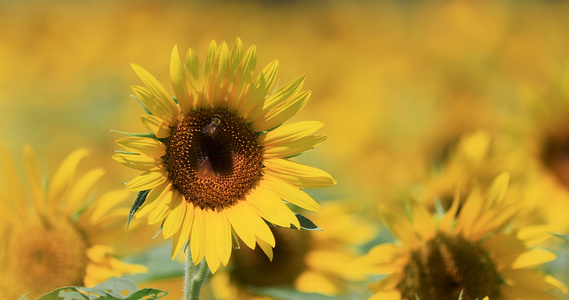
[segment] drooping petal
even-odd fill
[[[279,178],[295,186],[302,188],[319,188],[328,187],[336,184],[336,181],[326,172],[320,169],[302,164],[286,159],[266,159],[262,162],[265,166],[264,173]]]
[[[190,234],[194,219],[194,205],[186,201],[182,201],[186,207],[186,212],[181,229],[174,234],[173,241],[172,249],[171,254],[173,260],[177,254],[181,249],[184,245],[188,239]]]
[[[194,220],[190,236],[190,248],[193,264],[197,265],[204,257],[206,249],[206,231],[206,226],[204,218],[205,213],[200,207],[196,207],[194,211]]]
[[[276,225],[287,228],[292,224],[297,228],[301,228],[298,220],[294,214],[274,193],[260,185],[247,196],[247,201],[256,212],[264,219]]]
[[[280,126],[277,128],[268,132],[257,139],[261,145],[265,147],[277,146],[289,143],[289,142],[294,141],[307,136],[313,133],[322,128],[324,124],[322,122],[312,121],[300,121],[302,122],[297,122]]]
[[[141,191],[151,189],[163,183],[168,179],[167,175],[165,171],[149,171],[142,174],[134,178],[125,186],[127,190],[134,191]]]
[[[312,211],[318,211],[322,210],[321,206],[311,197],[307,194],[298,188],[291,185],[277,178],[273,177],[269,175],[265,175],[263,184],[272,190],[284,200],[305,209]]]
[[[170,237],[174,235],[179,229],[184,221],[185,216],[186,212],[186,205],[185,201],[173,200],[170,206],[170,212],[165,220],[164,220],[162,232],[165,239]]]
[[[237,204],[230,208],[223,211],[229,222],[236,233],[250,249],[255,249],[255,231],[251,228],[249,224],[249,220],[245,219],[243,214],[239,211],[243,209],[243,205]]]
[[[301,138],[294,141],[291,141],[285,144],[277,145],[273,145],[270,147],[266,147],[264,153],[264,158],[285,158],[294,156],[298,155],[315,147],[326,139],[326,135],[314,135]]]
[[[166,146],[161,142],[152,138],[140,137],[127,137],[119,139],[115,142],[125,149],[125,150],[141,154],[150,157],[163,157],[166,153]]]
[[[137,170],[146,171],[156,171],[161,167],[163,163],[162,158],[152,157],[147,156],[143,155],[123,154],[116,154],[111,157],[118,162],[126,166]]]
[[[165,138],[170,136],[171,132],[170,133],[170,128],[166,122],[162,119],[153,115],[142,115],[141,120],[144,126],[150,131],[158,138]]]

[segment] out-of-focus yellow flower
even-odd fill
[[[272,254],[272,261],[265,256],[260,249],[251,250],[246,248],[236,250],[228,268],[212,277],[211,283],[214,296],[218,299],[265,299],[248,291],[247,287],[290,287],[302,292],[332,295],[341,295],[353,287],[353,281],[364,280],[364,273],[354,263],[358,253],[355,247],[369,241],[375,233],[375,229],[368,223],[359,219],[345,202],[328,202],[323,205],[323,212],[318,215],[314,214],[310,216],[323,231],[292,231],[280,228],[271,228],[276,240],[276,244]]]
[[[371,286],[375,293],[372,299],[413,299],[417,296],[421,299],[457,299],[461,293],[469,299],[480,299],[487,296],[491,299],[555,299],[548,291],[561,290],[567,294],[567,288],[556,279],[533,270],[532,267],[554,260],[557,255],[548,251],[532,247],[534,241],[526,231],[507,231],[506,228],[519,209],[517,202],[506,198],[509,176],[505,173],[496,178],[487,192],[483,194],[479,185],[474,187],[458,213],[460,199],[458,192],[449,210],[439,218],[433,218],[425,207],[417,203],[411,203],[411,221],[405,212],[397,208],[384,211],[385,221],[400,244],[387,243],[376,246],[358,262],[365,266],[370,274],[382,274],[388,276]]]
[[[147,71],[133,63],[133,69],[147,87],[133,86],[134,93],[149,114],[141,117],[143,123],[151,133],[124,138],[117,141],[126,151],[113,156],[119,163],[144,172],[126,185],[127,190],[149,191],[144,204],[137,213],[138,217],[149,214],[148,224],[163,222],[163,238],[173,237],[172,257],[176,256],[188,239],[193,262],[197,264],[205,257],[211,271],[215,272],[221,264],[227,265],[232,252],[234,232],[251,250],[258,244],[267,254],[275,244],[275,239],[265,221],[287,228],[293,226],[300,228],[299,220],[281,199],[308,210],[316,211],[321,209],[319,204],[300,188],[320,188],[334,185],[335,181],[329,174],[319,169],[295,162],[289,159],[313,148],[324,140],[325,136],[311,134],[323,126],[320,122],[307,121],[281,125],[305,106],[311,91],[301,91],[305,77],[301,76],[280,88],[274,88],[279,65],[276,60],[268,64],[258,75],[254,76],[257,57],[254,45],[245,51],[239,38],[231,52],[225,42],[218,46],[215,42],[211,42],[203,70],[194,49],[189,49],[185,60],[181,62],[176,46],[172,52],[170,73],[176,99],[172,99],[162,85]]]
[[[35,155],[30,147],[24,148],[24,165],[27,178],[28,192],[18,175],[6,146],[2,142],[2,170],[4,175],[0,197],[0,295],[5,299],[15,299],[29,291],[31,297],[37,297],[55,288],[72,285],[92,286],[113,277],[147,271],[144,266],[123,263],[115,257],[112,245],[108,243],[109,239],[119,239],[124,233],[124,220],[128,214],[128,208],[121,205],[128,197],[129,193],[121,190],[109,192],[93,199],[93,186],[104,174],[103,169],[94,169],[79,177],[75,173],[80,161],[89,154],[86,150],[78,150],[70,154],[46,186]]]

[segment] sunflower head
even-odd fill
[[[300,188],[320,188],[335,184],[335,180],[322,170],[294,162],[290,158],[314,147],[325,140],[325,136],[312,134],[321,127],[321,123],[308,121],[282,125],[305,105],[310,95],[310,91],[301,91],[304,81],[304,75],[279,88],[275,86],[279,62],[273,61],[255,75],[256,59],[256,47],[245,49],[238,38],[231,51],[225,43],[211,42],[203,68],[194,50],[188,49],[185,60],[181,61],[177,47],[173,48],[170,69],[170,74],[175,97],[169,96],[165,88],[147,71],[133,63],[133,69],[146,86],[133,86],[134,94],[148,113],[140,118],[150,133],[144,134],[132,134],[116,142],[125,149],[114,156],[115,160],[144,173],[127,183],[126,189],[146,192],[143,205],[134,207],[137,217],[148,214],[149,224],[163,222],[162,231],[165,238],[174,236],[172,256],[176,255],[188,239],[192,258],[196,264],[205,257],[212,272],[228,262],[233,244],[232,231],[252,250],[257,243],[264,249],[275,246],[275,239],[267,223],[288,228],[292,226],[301,228],[298,218],[282,200],[309,210],[320,210],[320,205]]]
[[[113,255],[114,249],[108,243],[109,237],[118,238],[124,234],[122,222],[118,222],[119,218],[124,218],[129,211],[122,205],[130,193],[124,191],[109,192],[93,199],[96,181],[105,173],[100,169],[95,169],[77,177],[75,173],[80,161],[87,156],[88,152],[84,150],[75,151],[66,159],[46,186],[37,160],[31,148],[26,146],[24,153],[24,164],[27,177],[27,189],[19,178],[6,147],[2,144],[2,167],[4,178],[0,183],[0,268],[3,272],[0,276],[0,294],[6,299],[14,299],[29,291],[35,297],[59,287],[75,285],[80,286],[93,286],[112,277],[118,277],[128,273],[145,272],[145,267],[122,263]]]
[[[358,262],[371,273],[387,275],[384,279],[370,286],[376,291],[373,299],[447,299],[458,299],[461,294],[463,299],[481,299],[485,297],[492,299],[515,299],[520,295],[524,295],[523,299],[549,299],[553,297],[547,291],[558,289],[566,292],[565,286],[555,279],[537,272],[532,267],[555,259],[555,255],[549,251],[532,248],[534,242],[539,240],[529,227],[512,229],[509,225],[519,209],[519,204],[506,196],[509,175],[504,173],[497,177],[489,188],[483,193],[480,186],[474,186],[463,204],[461,211],[457,213],[460,200],[457,193],[449,210],[440,217],[432,217],[426,208],[417,203],[411,203],[410,220],[405,212],[397,208],[392,208],[384,213],[386,223],[401,244],[386,243],[376,246]]]

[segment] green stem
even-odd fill
[[[186,270],[185,279],[184,300],[198,300],[199,298],[201,288],[203,284],[211,273],[210,272],[205,257],[198,265],[194,265],[191,255],[190,249],[187,249]]]

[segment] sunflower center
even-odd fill
[[[172,130],[172,135],[164,141],[167,148],[164,159],[169,178],[176,189],[185,196],[186,200],[204,209],[208,208],[212,209],[230,207],[244,198],[246,194],[261,179],[262,159],[262,152],[257,140],[257,134],[251,129],[251,125],[242,118],[224,108],[200,108],[189,112]]]
[[[69,221],[57,218],[40,217],[29,220],[22,224],[17,224],[6,231],[6,256],[2,256],[4,260],[0,264],[6,267],[1,269],[7,277],[17,278],[17,297],[23,292],[30,291],[33,298],[37,297],[58,287],[76,285],[82,286],[86,271],[88,260],[86,253],[88,246],[84,237]]]
[[[547,140],[542,151],[542,160],[545,165],[555,176],[559,182],[569,188],[569,134],[565,134],[558,136],[552,137]]]
[[[481,299],[487,296],[491,299],[499,298],[499,288],[502,282],[494,264],[485,250],[478,245],[456,236],[451,237],[441,233],[421,248],[411,254],[411,260],[404,270],[404,277],[397,287],[401,294],[403,299],[411,300],[417,297],[422,300],[431,300],[435,299],[446,300],[457,300],[462,291],[462,299],[467,300]]]
[[[262,250],[257,246],[254,250],[245,247],[233,252],[232,257],[233,268],[230,272],[230,276],[232,280],[241,286],[253,285],[254,286],[293,286],[296,279],[306,268],[304,261],[305,256],[309,249],[309,234],[305,231],[301,231],[271,227],[276,242],[276,246],[273,250],[273,259],[272,263]]]

